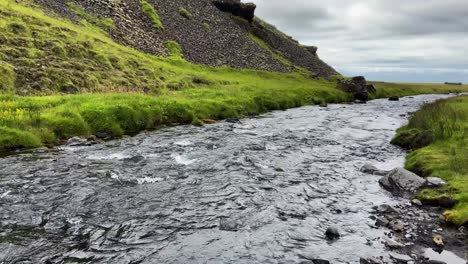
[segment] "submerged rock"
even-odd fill
[[[388,173],[388,171],[380,170],[378,168],[371,164],[366,164],[361,167],[360,171],[367,174],[380,175],[382,176]]]
[[[331,240],[335,240],[340,238],[340,234],[337,228],[333,227],[330,227],[326,230],[325,234],[327,238],[327,239]]]
[[[379,181],[380,185],[385,189],[395,195],[404,196],[409,196],[414,194],[421,188],[425,185],[426,181],[421,177],[403,168],[395,168],[382,178]]]

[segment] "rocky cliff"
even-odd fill
[[[227,66],[283,72],[289,72],[298,67],[308,70],[318,77],[329,77],[337,73],[334,69],[322,61],[316,54],[317,47],[305,47],[261,20],[253,17],[255,5],[242,3],[238,0],[82,0],[33,0],[50,12],[70,19],[78,23],[86,22],[102,28],[117,42],[154,55],[163,56],[170,56],[170,49],[167,45],[168,41],[176,41],[181,47],[184,58],[191,62],[213,66]]]

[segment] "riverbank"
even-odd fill
[[[351,96],[335,88],[335,82],[324,80],[310,80],[300,76],[278,77],[273,73],[266,73],[269,78],[257,76],[251,86],[237,85],[226,85],[222,87],[210,86],[212,87],[186,89],[179,91],[168,91],[158,96],[133,93],[90,94],[58,96],[0,96],[0,150],[5,151],[23,148],[32,148],[57,145],[72,137],[96,135],[101,138],[115,138],[124,135],[132,135],[145,130],[153,130],[161,126],[187,124],[200,125],[218,120],[254,115],[274,110],[283,110],[305,105],[347,102],[351,101]],[[432,92],[434,89],[412,89],[404,90],[377,86],[377,94],[392,94],[397,96]],[[440,85],[439,93],[448,92],[447,87]]]
[[[0,151],[56,145],[71,137],[96,135],[106,139],[134,134],[146,130],[152,130],[164,125],[187,124],[200,125],[227,118],[236,118],[263,113],[267,111],[292,108],[305,105],[350,102],[352,97],[336,88],[336,80],[320,79],[313,73],[297,67],[290,73],[285,73],[196,65],[185,60],[180,45],[174,41],[165,43],[171,55],[167,57],[153,56],[117,43],[109,36],[109,32],[85,20],[74,23],[68,20],[49,15],[35,5],[23,5],[10,0],[0,2],[0,30],[0,78]],[[468,86],[395,84],[389,83],[375,83],[377,92],[373,98],[431,93],[444,93],[468,91]],[[281,58],[284,63],[289,64],[288,60]]]
[[[447,181],[447,185],[438,189],[425,189],[418,194],[418,198],[426,205],[435,205],[449,208],[444,214],[447,221],[460,226],[468,224],[468,95],[438,101],[424,106],[412,115],[407,125],[399,129],[397,134],[392,143],[411,149],[412,151],[407,157],[405,166],[410,170],[424,177],[436,176]]]

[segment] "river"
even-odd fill
[[[382,255],[387,251],[379,240],[385,230],[374,228],[374,221],[370,217],[373,205],[398,203],[396,199],[380,188],[377,177],[358,172],[363,163],[371,163],[384,170],[403,165],[405,152],[389,143],[396,129],[406,122],[406,114],[418,109],[423,103],[446,97],[441,95],[423,95],[403,98],[397,103],[383,99],[371,101],[366,104],[338,104],[325,107],[311,106],[270,113],[236,123],[222,122],[201,127],[185,126],[167,128],[93,146],[81,147],[61,146],[56,151],[24,153],[0,158],[0,263],[55,263],[79,261],[91,263],[300,263],[306,258],[328,259],[333,263],[358,263],[360,257]],[[343,237],[334,242],[326,241],[324,234],[329,226],[337,227]]]

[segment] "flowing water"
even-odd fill
[[[376,100],[363,105],[331,105],[326,108],[311,106],[271,113],[236,123],[223,122],[199,128],[190,126],[174,127],[89,147],[62,147],[57,151],[18,154],[0,159],[0,263],[60,263],[64,262],[114,263],[299,263],[305,259],[320,258],[336,263],[359,263],[359,257],[373,256],[385,253],[385,249],[378,239],[385,231],[373,228],[374,221],[369,218],[373,206],[398,202],[379,187],[377,177],[359,173],[359,167],[369,162],[384,170],[403,165],[404,151],[388,143],[396,131],[406,120],[405,113],[417,110],[422,103],[447,96],[423,95],[395,102]],[[335,242],[326,241],[324,233],[329,226],[336,226],[343,237]]]

